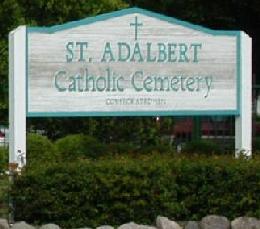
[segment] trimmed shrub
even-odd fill
[[[104,155],[106,155],[105,154],[107,150],[106,146],[93,137],[81,134],[72,134],[74,135],[69,135],[56,141],[55,144],[63,160],[71,160],[79,158],[79,157],[84,158],[98,158]]]
[[[188,153],[197,153],[210,155],[213,154],[218,154],[222,152],[219,145],[215,142],[210,140],[206,140],[200,139],[202,140],[198,140],[189,142],[186,144],[185,145],[183,149],[183,152]]]
[[[41,135],[35,134],[28,134],[27,137],[27,163],[29,164],[34,163],[38,163],[44,161],[49,161],[47,162],[53,161],[58,159],[57,157],[57,153],[53,144],[47,137]]]
[[[131,221],[144,224],[151,224],[157,215],[161,215],[180,220],[199,220],[204,216],[210,214],[225,215],[231,219],[242,215],[260,217],[260,159],[252,160],[236,160],[226,156],[216,157],[195,157],[189,158],[152,155],[139,158],[129,158],[125,156],[119,158],[90,161],[81,160],[70,163],[47,165],[42,164],[37,167],[25,169],[21,176],[17,177],[11,191],[11,195],[15,202],[16,210],[15,221],[24,220],[30,223],[41,223],[53,222],[65,228],[73,228],[85,226],[95,227],[106,224],[119,225]]]

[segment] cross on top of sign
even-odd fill
[[[135,16],[135,22],[134,23],[130,23],[130,26],[135,26],[135,40],[137,40],[138,27],[144,26],[143,25],[143,23],[138,23],[138,18],[139,17]]]

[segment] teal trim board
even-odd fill
[[[188,110],[185,110],[181,111],[142,111],[130,112],[132,111],[126,112],[108,112],[104,111],[86,112],[35,112],[31,112],[26,116],[31,117],[83,117],[81,116],[90,117],[94,117],[115,116],[232,116],[230,115],[236,116],[238,115],[237,111],[231,110],[217,110],[211,111],[207,110],[203,111]]]
[[[134,7],[135,8],[129,8],[109,13],[102,14],[94,17],[89,17],[78,21],[74,21],[59,25],[48,27],[27,27],[26,34],[26,97],[26,101],[27,117],[49,117],[82,116],[183,116],[202,115],[200,116],[209,115],[231,115],[240,116],[241,100],[241,32],[239,31],[214,30],[198,25],[197,25],[171,17],[166,16],[146,10]],[[108,112],[104,111],[88,112],[29,112],[29,104],[30,100],[29,95],[29,79],[28,77],[30,64],[29,61],[29,35],[33,33],[52,34],[80,26],[94,23],[130,14],[134,14],[135,13],[140,14],[173,24],[178,25],[210,35],[214,39],[215,36],[227,36],[236,38],[236,84],[237,88],[236,97],[236,109],[230,110],[187,110],[155,111],[141,111],[139,110],[127,112],[113,112],[115,111]]]

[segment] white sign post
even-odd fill
[[[235,139],[236,157],[239,157],[241,153],[248,157],[252,157],[252,40],[248,35],[241,31],[241,65],[240,63],[241,69],[241,81],[240,85],[241,97],[240,95],[241,101],[241,108],[240,115],[236,116],[235,125]]]
[[[48,28],[32,27],[21,27],[10,33],[10,130],[11,134],[10,149],[10,163],[25,164],[25,138],[26,117],[95,116],[145,116],[214,115],[231,115],[236,116],[236,149],[237,155],[242,152],[246,152],[247,156],[251,156],[251,61],[251,38],[241,31],[216,31],[202,27],[137,8],[131,8],[82,20]]]
[[[15,169],[17,166],[20,167],[24,166],[26,163],[26,26],[20,26],[9,34],[9,162],[11,169]]]

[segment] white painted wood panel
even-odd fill
[[[186,111],[235,111],[237,107],[237,74],[237,57],[237,36],[220,35],[216,36],[176,24],[174,24],[138,13],[134,13],[84,25],[50,34],[41,32],[28,32],[28,114],[56,112],[60,113],[73,112],[122,112],[171,111],[175,112]],[[195,44],[201,44],[201,48],[198,52],[198,63],[188,62],[181,63],[177,62],[140,62],[136,61],[118,62],[101,62],[106,42],[110,42],[115,59],[118,55],[117,42],[127,42],[132,48],[137,41],[140,45],[141,52],[146,60],[146,54],[147,42],[152,44],[151,55],[156,56],[158,52],[157,43]],[[55,74],[59,71],[66,71],[67,77],[80,74],[83,78],[87,70],[90,75],[97,77],[105,76],[107,67],[118,77],[123,77],[121,84],[125,91],[111,92],[107,91],[97,92],[59,92],[55,86]],[[131,82],[133,74],[138,71],[143,71],[144,78],[138,77],[136,82],[139,87],[146,77],[168,77],[173,78],[177,76],[190,77],[210,77],[212,81],[209,92],[206,83],[200,85],[200,91],[178,90],[148,92],[135,90]],[[70,42],[88,42],[85,62],[66,62],[67,53],[66,46]],[[134,22],[136,15],[143,26],[138,29],[138,38],[135,42],[135,28],[129,24]],[[143,104],[137,103],[141,98],[151,102]],[[127,104],[121,102],[131,98],[134,102]],[[59,80],[60,84],[64,85],[68,80]],[[160,105],[154,101],[161,101]],[[79,47],[75,50],[79,53]]]

